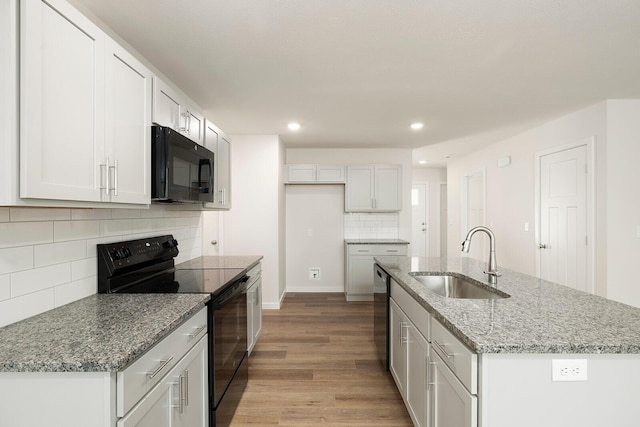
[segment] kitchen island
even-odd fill
[[[502,268],[496,288],[510,297],[499,299],[461,299],[444,297],[428,290],[413,275],[459,275],[468,277],[490,287],[485,274],[486,264],[467,258],[419,258],[397,257],[376,260],[392,278],[391,288],[392,318],[394,298],[410,312],[394,329],[393,318],[390,328],[392,336],[392,373],[394,373],[393,359],[394,333],[401,332],[397,342],[408,342],[409,348],[418,330],[424,338],[423,353],[430,368],[427,373],[431,396],[425,398],[423,411],[417,410],[410,397],[405,399],[410,412],[414,411],[434,427],[446,426],[442,409],[434,395],[445,393],[445,364],[450,367],[455,377],[448,384],[464,387],[460,395],[468,397],[465,407],[470,416],[448,425],[492,427],[526,426],[637,426],[640,414],[635,385],[640,383],[640,309]],[[409,360],[403,376],[411,381],[411,366],[422,366]]]

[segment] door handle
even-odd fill
[[[546,249],[548,248],[546,244],[538,244],[538,248],[541,249]]]

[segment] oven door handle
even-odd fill
[[[218,297],[212,301],[212,305],[213,309],[217,309],[221,307],[229,301],[242,293],[246,293],[247,287],[247,283],[250,277],[246,275],[241,278],[231,285],[231,288],[227,290],[222,294]]]

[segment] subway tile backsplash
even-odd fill
[[[344,237],[347,239],[395,239],[399,238],[399,213],[346,213],[344,216]]]
[[[0,207],[0,327],[80,299],[97,292],[97,259],[96,244],[141,238],[162,234],[172,234],[179,242],[180,253],[175,262],[179,263],[202,255],[201,213],[196,211],[180,211],[168,210],[163,206],[152,205],[150,209],[92,209],[20,208]]]

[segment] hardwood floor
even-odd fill
[[[313,425],[361,427],[383,426],[390,427],[413,426],[401,397],[389,373],[385,372],[377,358],[373,341],[373,307],[371,302],[346,302],[343,294],[289,293],[286,297],[280,310],[263,310],[263,330],[249,361],[249,382],[232,422],[231,427],[254,426],[309,426]]]

